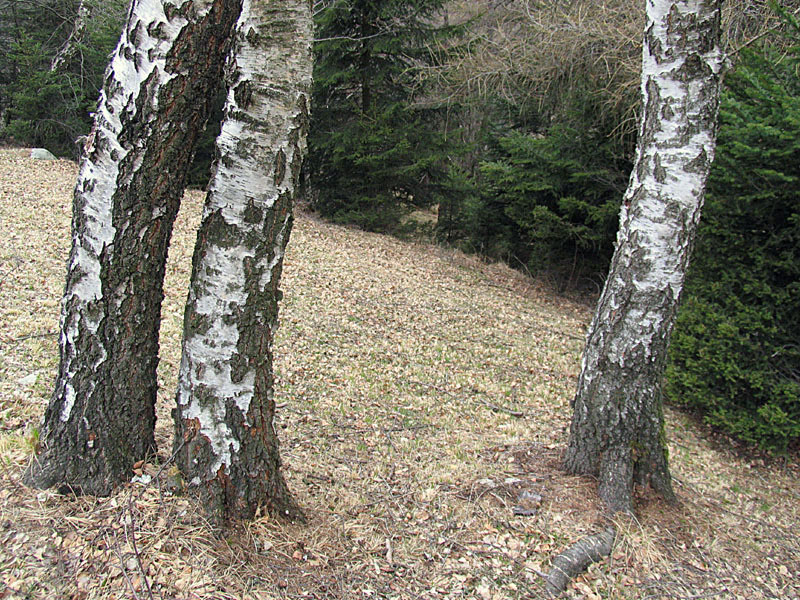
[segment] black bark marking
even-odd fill
[[[666,170],[662,167],[660,155],[657,152],[654,158],[654,169],[653,174],[656,180],[660,183],[664,183],[666,180]]]
[[[286,173],[286,156],[283,149],[279,149],[276,155],[274,163],[274,182],[276,186],[280,185],[283,181]]]
[[[246,223],[251,224],[256,224],[261,223],[264,217],[263,210],[255,205],[253,198],[249,198],[248,201],[247,206],[244,213],[244,219]]]
[[[703,172],[707,167],[709,163],[709,159],[704,147],[699,154],[691,161],[684,167],[684,171],[688,172],[693,173]]]
[[[246,34],[245,38],[250,45],[254,46],[258,46],[259,41],[260,37],[258,33],[255,29],[251,27]]]
[[[238,107],[244,110],[248,109],[251,105],[253,94],[253,90],[249,81],[243,81],[234,88],[234,99]]]

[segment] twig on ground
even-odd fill
[[[386,429],[381,429],[382,432],[388,441],[392,449],[397,453],[397,449],[389,433]]]
[[[516,418],[522,418],[528,415],[528,413],[517,411],[496,405],[483,400],[475,400],[476,403],[490,409],[494,412],[502,412]],[[408,383],[433,389],[454,398],[460,398],[460,397],[447,390],[429,383],[412,380],[408,380]]]
[[[529,415],[526,412],[517,411],[503,407],[487,402],[478,400],[478,403],[488,408],[494,412],[501,412],[509,415],[516,418],[522,418]]]
[[[9,343],[16,343],[24,341],[30,339],[50,337],[57,336],[59,332],[47,331],[46,332],[32,333],[20,336],[12,339]]]
[[[716,590],[718,591],[708,592],[700,594],[684,596],[678,596],[670,595],[675,600],[698,600],[712,597],[720,595],[728,592],[728,590]],[[650,599],[662,597],[661,595],[657,594],[650,595],[646,596],[641,600],[650,600]]]
[[[106,545],[107,547],[111,547],[114,553],[117,557],[120,563],[120,569],[132,593],[134,600],[139,600],[139,596],[136,592],[134,585],[128,574],[122,554],[119,548],[119,544],[115,533],[113,538],[114,540],[113,547],[109,542],[109,537],[107,533],[104,534]]]
[[[428,383],[415,380],[407,380],[407,383],[436,390],[453,398],[458,398],[458,396],[447,390],[435,385]],[[398,379],[399,382],[403,380]]]
[[[124,518],[125,511],[122,512],[123,519],[122,519],[126,534],[129,537],[139,571],[142,577],[142,581],[147,591],[149,600],[155,600],[153,595],[151,586],[142,562],[141,556],[137,546],[135,533],[136,521],[133,506],[133,498],[131,493],[128,499],[128,504],[127,508],[130,518],[130,532],[128,528],[128,522]]]

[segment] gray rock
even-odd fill
[[[42,148],[33,148],[31,151],[30,156],[32,159],[41,160],[57,160],[57,157],[50,152],[46,149]]]
[[[518,497],[518,504],[512,507],[513,514],[517,516],[534,516],[538,513],[538,508],[543,499],[541,495],[530,490],[525,489],[521,491]]]

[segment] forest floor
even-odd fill
[[[307,516],[307,524],[284,523],[266,515],[223,532],[211,526],[188,497],[170,493],[171,409],[176,381],[183,307],[203,194],[189,191],[176,224],[168,268],[163,316],[157,439],[161,450],[110,498],[67,497],[21,484],[56,372],[59,307],[70,237],[71,193],[77,170],[73,162],[33,162],[24,149],[0,151],[0,598],[135,599],[490,599],[543,598],[541,575],[556,552],[603,526],[594,480],[564,475],[559,468],[590,308],[567,300],[504,266],[487,264],[460,253],[327,224],[299,213],[285,263],[280,333],[275,347],[279,430],[286,478]],[[681,412],[667,409],[667,431],[679,505],[667,505],[647,493],[637,494],[637,518],[618,521],[619,537],[613,553],[574,581],[565,596],[572,598],[800,599],[800,471],[795,457],[773,458],[738,452]]]

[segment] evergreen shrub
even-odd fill
[[[470,207],[473,220],[469,228],[482,253],[508,262],[513,266],[523,266],[534,275],[550,275],[561,289],[573,288],[582,280],[600,281],[608,266],[618,223],[618,211],[630,163],[616,158],[614,143],[587,129],[580,131],[568,125],[554,125],[545,135],[536,136],[518,131],[498,139],[498,158],[481,164],[481,196],[476,206]]]
[[[77,156],[76,138],[87,133],[91,125],[91,113],[96,106],[110,54],[119,38],[126,3],[121,0],[112,0],[101,4],[92,0],[93,16],[89,21],[85,38],[78,44],[77,51],[71,60],[55,73],[50,70],[51,61],[71,30],[74,23],[65,18],[75,14],[77,2],[59,4],[53,2],[21,3],[17,16],[19,26],[7,33],[9,52],[2,60],[5,76],[0,92],[4,105],[6,123],[2,133],[4,137],[20,144],[45,147],[57,155]]]
[[[53,73],[47,67],[48,56],[42,50],[40,45],[26,40],[15,48],[17,62],[23,67],[10,93],[10,108],[7,115],[8,121],[4,134],[22,144],[46,148],[57,155],[72,156],[76,153],[74,145],[76,138],[87,133],[91,123],[90,113],[97,103],[97,89],[88,94],[76,84],[74,74],[61,72]]]

